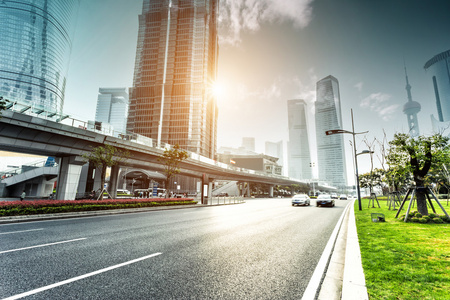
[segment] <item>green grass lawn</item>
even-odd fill
[[[430,224],[408,223],[395,219],[396,211],[389,210],[386,201],[380,201],[381,208],[368,208],[368,199],[362,199],[362,211],[358,211],[358,204],[355,200],[355,214],[363,266],[367,288],[370,299],[450,299],[450,224]],[[385,213],[386,222],[372,222],[371,213]],[[444,199],[441,203],[449,214],[450,207]],[[435,204],[436,212],[442,215],[442,210]],[[403,215],[407,212],[405,207],[399,215]],[[428,212],[432,212],[431,207]]]

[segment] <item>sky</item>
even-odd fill
[[[445,0],[222,0],[220,4],[218,81],[223,90],[219,96],[218,146],[240,147],[243,137],[255,137],[257,152],[264,152],[264,142],[288,141],[287,99],[304,99],[308,104],[308,121],[313,154],[312,161],[316,159],[315,146],[314,106],[317,81],[331,74],[339,80],[343,123],[344,129],[351,130],[351,108],[353,112],[356,132],[369,131],[366,135],[357,135],[357,153],[367,148],[362,139],[372,142],[376,138],[382,140],[385,132],[389,141],[395,132],[408,132],[406,116],[402,111],[407,100],[405,74],[406,66],[413,97],[423,107],[418,115],[420,134],[431,135],[431,114],[437,114],[431,80],[422,66],[435,55],[450,49],[449,19],[450,1]],[[138,17],[142,8],[142,0],[81,0],[74,37],[65,95],[64,112],[82,120],[94,120],[98,87],[132,87],[138,27]],[[347,170],[350,184],[354,179],[352,149],[349,142],[352,135],[345,135]],[[370,171],[370,159],[364,155],[358,157],[359,174]],[[377,148],[374,159],[377,166]]]

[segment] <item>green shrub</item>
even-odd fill
[[[412,219],[411,217],[411,221],[415,223],[419,223],[420,221],[420,219],[416,217],[413,217]]]
[[[430,212],[429,217],[433,219],[439,217],[437,214],[431,213]]]
[[[420,223],[427,223],[431,221],[432,219],[428,216],[424,216],[424,217],[420,219]]]
[[[415,217],[418,218],[422,218],[423,215],[422,214],[417,212],[416,214],[415,212]]]
[[[434,223],[439,224],[441,224],[445,222],[440,218],[435,218],[433,219],[432,219]]]

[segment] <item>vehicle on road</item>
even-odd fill
[[[299,205],[310,205],[310,198],[308,195],[304,194],[297,194],[292,197],[292,206]]]
[[[335,201],[330,195],[326,194],[320,194],[316,200],[316,205],[317,207],[322,206],[329,206],[334,207],[335,205]]]
[[[343,194],[339,196],[339,199],[342,200],[347,200],[348,199],[347,195]]]
[[[337,193],[331,193],[331,198],[334,199],[338,199],[338,197]]]

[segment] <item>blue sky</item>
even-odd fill
[[[350,108],[354,110],[355,131],[370,131],[366,139],[382,138],[384,129],[389,140],[394,133],[407,131],[406,116],[401,112],[406,101],[404,66],[406,64],[414,100],[423,106],[418,116],[421,133],[431,134],[431,115],[437,113],[430,79],[423,68],[426,61],[437,54],[450,49],[449,19],[450,1],[443,0],[221,0],[219,76],[223,91],[219,99],[218,146],[240,146],[243,137],[255,137],[258,152],[264,152],[264,141],[288,141],[287,100],[299,98],[307,101],[310,109],[311,141],[314,145],[314,120],[315,82],[331,74],[339,80],[344,128],[351,130]],[[142,5],[142,0],[81,0],[67,83],[64,112],[81,119],[94,119],[98,87],[130,87],[132,83],[137,36],[138,18]],[[346,136],[348,174],[353,174],[352,153],[348,141],[352,136]],[[360,156],[360,172],[369,172],[368,158]],[[357,144],[359,150],[366,149],[360,137]]]

